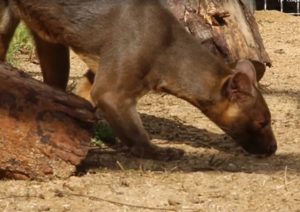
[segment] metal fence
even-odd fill
[[[289,6],[290,8],[291,4],[294,4],[295,8],[296,9],[292,12],[289,8],[289,11],[287,13],[295,15],[300,15],[300,0],[277,0],[280,5],[280,11],[283,12],[285,11],[285,5],[286,3],[290,4]],[[266,0],[264,0],[264,10],[267,10],[268,8],[268,1]]]

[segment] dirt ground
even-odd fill
[[[269,158],[260,158],[247,154],[196,109],[185,102],[170,96],[149,94],[140,101],[139,107],[144,123],[154,142],[164,146],[173,146],[186,150],[183,160],[165,163],[134,158],[121,151],[114,151],[107,148],[100,149],[98,154],[86,160],[96,162],[84,176],[75,176],[65,180],[55,180],[43,182],[37,181],[0,181],[0,211],[300,211],[300,59],[300,17],[294,17],[276,12],[257,12],[256,15],[267,50],[273,62],[273,67],[268,69],[262,83],[264,94],[273,115],[273,126],[278,142],[278,151],[276,155]],[[76,81],[85,67],[74,57],[72,81]],[[37,65],[32,64],[25,60],[21,62],[22,69],[37,70]]]

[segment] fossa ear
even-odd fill
[[[257,86],[257,80],[256,71],[254,65],[249,60],[243,59],[237,62],[235,67],[234,70],[237,74],[239,72],[244,74],[248,77],[251,82],[252,83]]]
[[[223,92],[230,101],[235,101],[240,103],[244,101],[250,100],[251,101],[248,97],[255,96],[255,86],[257,86],[256,70],[252,63],[248,60],[239,60],[233,69],[234,73],[230,78],[228,78],[223,87]]]

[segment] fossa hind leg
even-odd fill
[[[70,64],[69,53],[69,48],[63,45],[49,42],[42,39],[34,33],[32,33],[36,44],[36,51],[38,55],[43,76],[44,82],[49,85],[60,89],[65,90],[67,86],[69,75]]]
[[[6,1],[1,0],[0,3],[0,61],[5,61],[7,52],[9,47],[10,42],[18,25],[20,21],[12,12],[8,6]]]
[[[93,71],[89,69],[79,80],[76,86],[75,94],[85,99],[91,103],[91,104],[95,106],[94,102],[92,100],[91,95],[91,91],[93,84],[95,75]]]
[[[170,160],[179,159],[183,154],[182,150],[171,148],[161,148],[151,143],[147,133],[143,126],[142,122],[136,108],[137,99],[146,88],[143,88],[141,83],[138,78],[135,78],[131,75],[129,80],[127,74],[122,75],[124,72],[105,69],[105,65],[102,64],[101,69],[96,74],[91,94],[92,98],[98,108],[99,107],[102,111],[104,116],[110,124],[119,138],[127,145],[135,156],[159,160]]]

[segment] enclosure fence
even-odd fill
[[[283,12],[284,10],[284,2],[293,3],[295,3],[296,11],[291,13],[292,12],[287,12],[290,14],[296,15],[300,15],[300,0],[278,0],[279,3],[280,1],[280,11]],[[267,10],[267,0],[264,0],[264,10]]]

